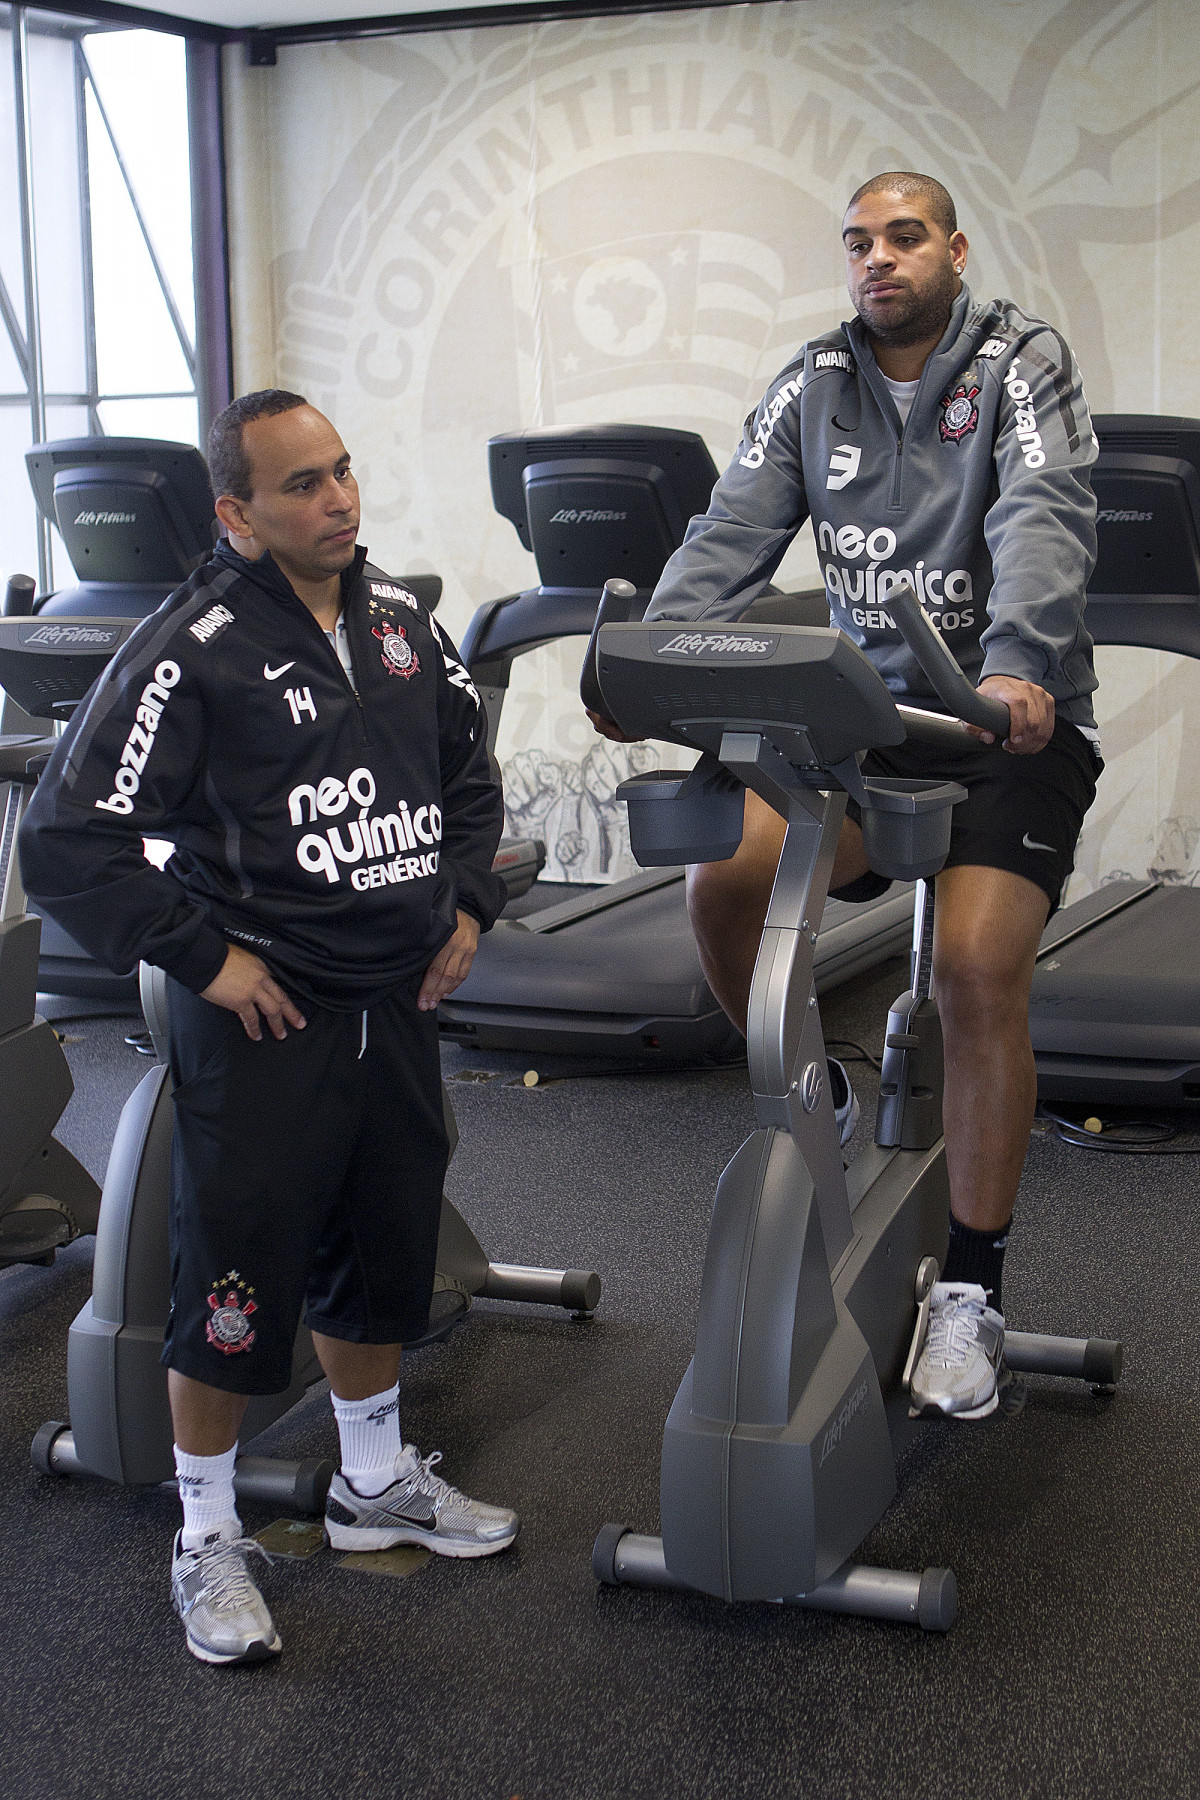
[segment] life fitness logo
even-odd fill
[[[772,655],[779,641],[777,633],[762,637],[757,637],[726,632],[682,632],[665,639],[652,639],[652,646],[656,655],[669,656],[743,659],[747,657],[762,658]]]
[[[164,660],[155,669],[153,680],[143,689],[135,716],[135,722],[124,745],[114,780],[114,791],[108,799],[96,799],[95,808],[126,816],[134,811],[134,797],[138,792],[149,755],[153,749],[160,720],[174,688],[181,678],[181,667],[174,661]]]
[[[317,823],[320,817],[340,818],[352,805],[358,807],[358,816],[316,832],[305,833],[296,846],[296,858],[303,870],[334,885],[341,883],[343,867],[350,866],[350,884],[359,892],[430,876],[438,871],[440,850],[436,847],[422,851],[422,846],[441,846],[442,816],[438,805],[422,805],[411,811],[407,801],[401,800],[396,811],[371,814],[378,790],[371,770],[362,766],[351,773],[345,782],[333,777],[295,787],[287,798],[292,826]]]

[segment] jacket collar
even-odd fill
[[[956,348],[966,326],[969,314],[977,310],[970,289],[963,283],[952,307],[946,331],[931,355],[926,366]],[[853,319],[843,324],[843,332],[861,361],[876,362],[863,319],[856,314]]]
[[[214,560],[233,568],[243,577],[276,600],[303,605],[291,584],[267,551],[257,560],[248,560],[232,549],[227,539],[222,538],[214,550]],[[361,575],[368,553],[364,546],[357,545],[352,563],[340,574],[343,606],[347,601]]]

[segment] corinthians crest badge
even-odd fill
[[[975,400],[980,390],[978,386],[967,387],[962,384],[944,397],[941,402],[942,416],[938,424],[942,441],[958,441],[976,430],[978,422],[978,411]]]
[[[250,1324],[250,1317],[259,1310],[253,1298],[253,1288],[248,1288],[235,1270],[215,1284],[207,1299],[210,1315],[205,1327],[208,1343],[226,1355],[250,1350],[257,1334]]]
[[[398,675],[407,680],[420,671],[419,658],[408,641],[404,627],[385,620],[381,626],[372,626],[372,634],[381,642],[381,661],[389,674]]]

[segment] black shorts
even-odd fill
[[[966,736],[960,751],[911,744],[869,751],[862,764],[862,774],[905,778],[954,780],[967,789],[968,798],[953,808],[950,847],[944,866],[977,865],[1002,869],[1025,877],[1045,892],[1054,911],[1072,871],[1075,851],[1085,815],[1094,798],[1102,761],[1097,750],[1072,724],[1058,718],[1050,744],[1036,754],[1018,755]],[[882,878],[871,876],[835,892],[837,898],[866,899],[886,885]],[[860,807],[851,799],[846,814],[860,823]]]
[[[172,1305],[162,1359],[167,1366],[213,1387],[244,1394],[276,1394],[289,1386],[295,1335],[302,1310],[309,1327],[331,1337],[359,1343],[397,1343],[419,1336],[427,1323],[434,1274],[442,1191],[449,1147],[443,1110],[436,1014],[418,1012],[414,986],[373,1007],[364,1018],[304,1003],[305,1028],[252,1043],[237,1016],[169,982],[170,1058],[175,1104],[171,1205]]]

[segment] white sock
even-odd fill
[[[190,1455],[174,1445],[174,1453],[179,1492],[184,1514],[182,1545],[184,1549],[195,1549],[215,1534],[225,1538],[236,1538],[243,1535],[234,1494],[233,1478],[237,1449],[236,1443],[227,1453],[207,1457]]]
[[[342,1474],[356,1492],[366,1497],[377,1497],[393,1482],[396,1459],[402,1450],[398,1416],[398,1383],[384,1392],[356,1401],[343,1400],[334,1393],[331,1397],[340,1436]]]

